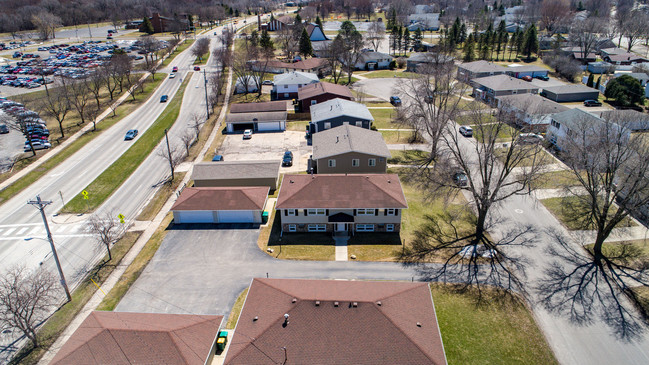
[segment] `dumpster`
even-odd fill
[[[220,351],[224,351],[226,346],[228,333],[227,332],[222,330],[221,332],[220,330],[218,335],[217,342],[217,350]]]
[[[268,222],[269,215],[268,211],[263,211],[262,214],[262,223],[264,223],[264,224]]]

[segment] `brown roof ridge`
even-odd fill
[[[382,188],[378,185],[371,179],[366,179],[368,180],[377,188],[385,193],[399,203],[405,203],[406,206],[408,206],[407,199],[406,200],[405,195],[403,192],[403,188],[399,190],[402,192],[401,193],[401,197],[395,197],[391,191]],[[395,176],[397,180],[400,185],[400,180],[397,174],[383,174],[388,177]],[[384,175],[382,174],[377,174],[380,175]]]
[[[399,325],[393,321],[391,316],[385,314],[382,307],[377,306],[380,313],[384,315],[384,316],[389,322],[393,324],[395,328],[417,348],[421,353],[425,357],[429,359],[435,364],[434,359],[410,336],[403,330],[401,325]],[[420,290],[420,286],[414,286],[416,287],[409,288],[384,298],[382,300],[388,299],[397,295],[400,295],[406,292],[416,290]],[[421,283],[422,285],[426,285],[425,283]],[[433,312],[434,310],[434,304],[433,306]],[[436,319],[436,312],[435,317]]]

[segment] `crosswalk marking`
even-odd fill
[[[6,231],[5,231],[3,235],[6,236],[10,234],[17,229],[15,228],[10,228]]]
[[[20,228],[16,233],[17,235],[21,235],[22,234],[30,228],[28,227],[22,227],[24,228]]]

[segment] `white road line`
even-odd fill
[[[42,223],[23,223],[21,224],[14,224],[0,225],[0,228],[21,227],[26,226],[36,226],[44,224]]]
[[[35,227],[29,232],[29,235],[34,235],[42,232],[42,227],[37,227],[39,226]]]
[[[14,231],[15,231],[16,228],[10,228],[2,235],[6,235],[5,236],[10,234]]]
[[[24,227],[20,229],[15,233],[18,235],[20,235],[27,231],[30,228],[28,227]]]
[[[90,234],[76,234],[58,235],[54,234],[53,237],[55,239],[67,238],[78,237],[91,237],[94,235]],[[10,237],[0,237],[0,241],[10,241],[17,240],[15,241],[21,240],[25,240],[26,236],[12,236]]]

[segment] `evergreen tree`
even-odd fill
[[[504,62],[505,58],[506,52],[507,51],[507,47],[509,40],[509,35],[508,33],[504,33],[503,38],[503,54],[502,59]]]
[[[154,29],[152,24],[149,18],[145,16],[139,30],[150,35],[154,33]]]
[[[251,46],[255,48],[259,46],[259,35],[257,30],[253,30],[250,35],[249,40]]]
[[[393,55],[396,55],[397,47],[398,43],[397,39],[398,33],[398,27],[395,25],[394,25],[390,34],[392,47]]]
[[[302,22],[301,16],[298,13],[295,18],[294,23],[296,25],[300,25]]]
[[[303,28],[301,36],[299,42],[299,53],[305,57],[310,56],[313,54],[313,50],[310,38],[306,29],[307,28]]]
[[[452,26],[449,36],[450,44],[455,44],[459,43],[460,30],[461,26],[459,17],[456,17],[456,19]]]
[[[403,28],[402,26],[398,26],[397,28],[397,32],[396,36],[397,40],[397,48],[396,48],[399,52],[400,53],[402,48],[403,38]]]
[[[474,60],[474,45],[473,38],[470,34],[464,45],[464,56],[463,61],[466,62],[470,62]]]
[[[594,74],[591,73],[588,78],[586,86],[592,88],[594,85]]]
[[[413,46],[415,50],[415,51],[419,51],[421,49],[422,45],[422,41],[423,37],[422,32],[420,28],[417,28],[414,33],[413,38],[412,36],[413,42]]]
[[[539,49],[539,44],[537,31],[536,26],[533,24],[528,27],[526,32],[523,46],[523,50],[526,55],[529,60],[532,53],[537,53]]]
[[[516,43],[516,57],[518,57],[519,53],[522,51],[525,39],[525,34],[521,31],[519,31]]]
[[[600,88],[602,75],[600,75],[597,80],[596,84],[595,85],[595,89],[599,90]]]
[[[274,53],[274,44],[268,33],[268,31],[264,29],[261,34],[259,41],[259,45],[262,49],[262,50],[267,57],[271,57]]]
[[[460,29],[459,37],[458,39],[458,43],[463,43],[466,41],[467,37],[467,32],[465,23],[462,23]]]
[[[579,1],[578,5],[576,10],[578,11],[582,11],[585,10],[584,5],[583,7],[582,1]]]
[[[410,33],[408,29],[409,28],[404,28],[403,37],[403,45],[404,53],[408,52],[410,45],[411,40]]]
[[[323,28],[322,21],[319,16],[317,16],[315,22],[320,28],[322,30]]]
[[[486,60],[489,54],[489,45],[485,42],[483,42],[483,46],[480,53],[480,59],[485,60]]]
[[[498,9],[499,15],[500,16],[504,16],[505,14],[505,9],[502,3],[501,3]]]

